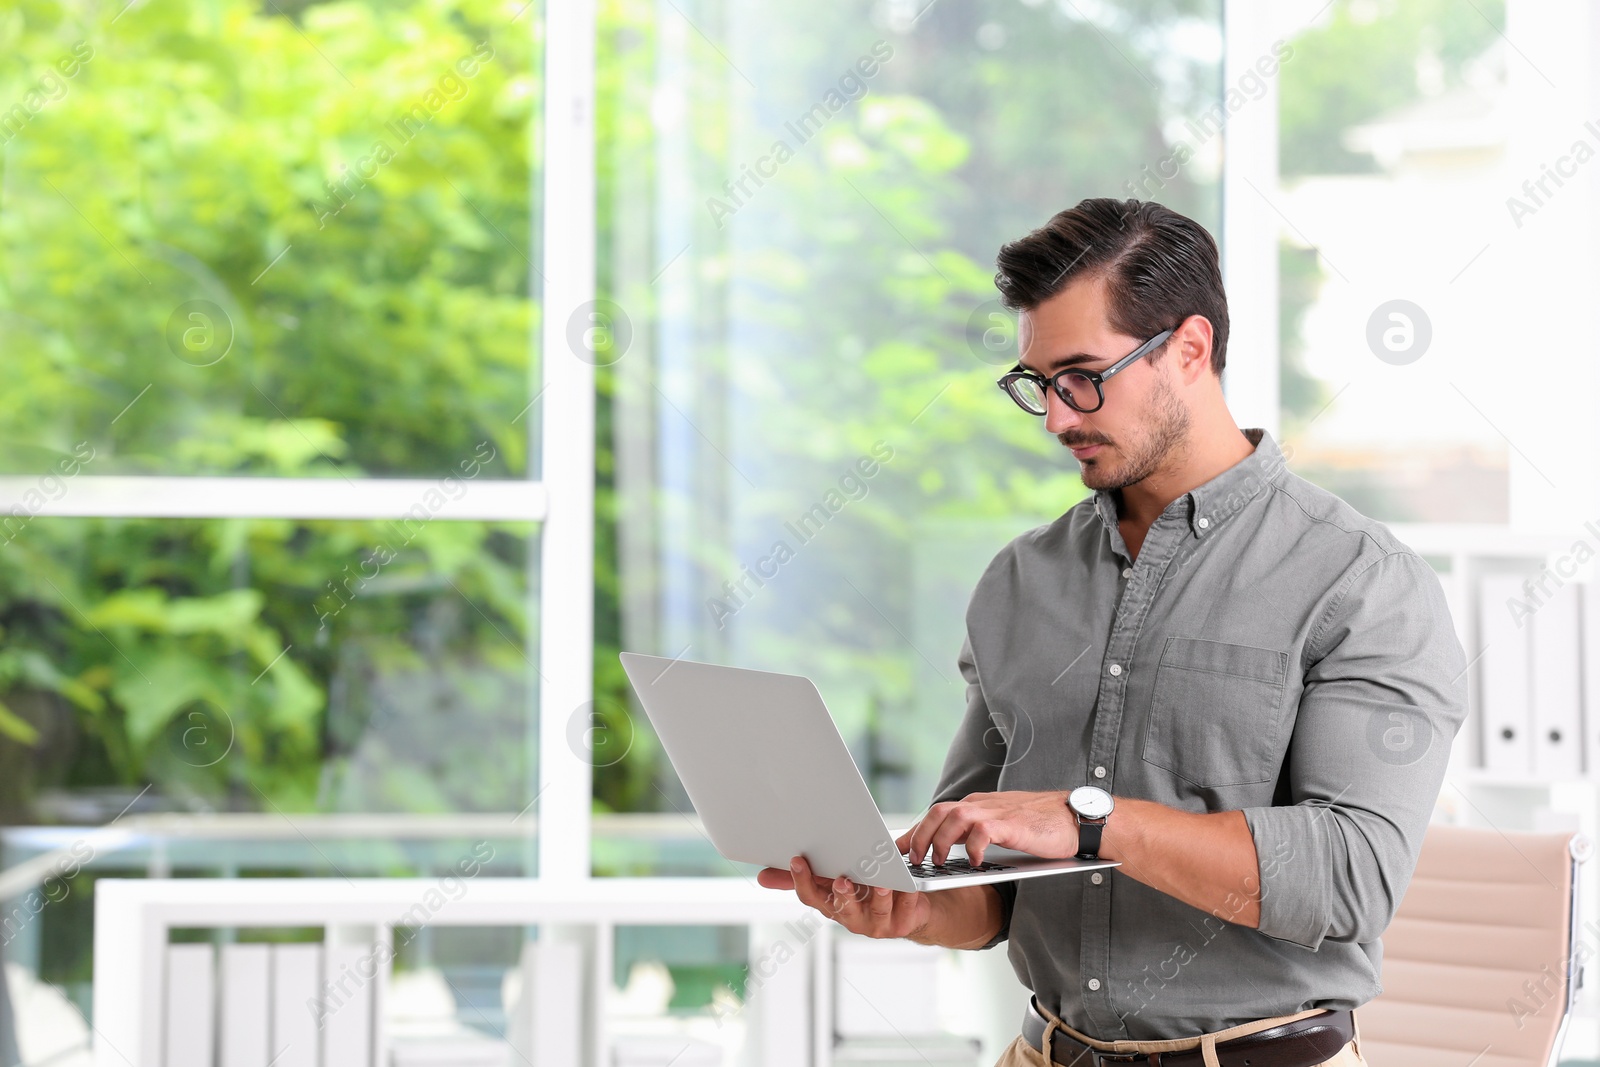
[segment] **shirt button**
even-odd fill
[[[1103,883],[1103,875],[1099,872],[1094,872],[1091,876],[1091,880],[1092,884],[1099,885]]]
[[[1197,525],[1201,530],[1209,528],[1209,519],[1205,517],[1200,517],[1197,522]]]
[[[1132,574],[1132,568],[1124,568],[1121,573],[1121,576],[1125,579],[1130,578]]]
[[[1096,978],[1090,978],[1087,983],[1088,988],[1092,991],[1097,991],[1101,985],[1100,981]]]
[[[1117,664],[1111,664],[1109,668],[1109,673],[1113,676],[1120,676],[1122,672],[1122,667]]]
[[[1096,766],[1093,771],[1094,776],[1098,779],[1102,779],[1105,778],[1107,772],[1104,766]]]

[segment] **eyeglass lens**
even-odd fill
[[[1100,399],[1092,380],[1085,376],[1075,373],[1068,373],[1058,379],[1061,388],[1070,396],[1072,405],[1080,410],[1092,410],[1099,405]]]
[[[1092,380],[1080,374],[1070,373],[1061,376],[1058,380],[1060,387],[1071,397],[1071,405],[1082,410],[1094,410],[1101,402]],[[1044,414],[1047,410],[1044,387],[1032,378],[1016,378],[1011,383],[1011,392],[1028,410],[1036,414]]]
[[[1031,412],[1042,413],[1046,411],[1046,407],[1043,388],[1037,381],[1029,378],[1019,378],[1011,380],[1010,389],[1014,397]]]

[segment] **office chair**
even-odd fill
[[[1416,873],[1389,929],[1383,934],[1382,994],[1357,1012],[1361,1049],[1371,1067],[1550,1067],[1555,1064],[1575,1000],[1583,960],[1600,948],[1596,937],[1581,940],[1577,917],[1578,864],[1587,859],[1592,847],[1582,835],[1513,833],[1435,824],[1427,830]]]

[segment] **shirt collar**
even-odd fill
[[[1286,460],[1275,440],[1262,428],[1249,428],[1242,431],[1255,450],[1232,467],[1173,501],[1162,514],[1175,511],[1183,516],[1195,537],[1204,537],[1214,532],[1262,491],[1283,477]],[[1119,542],[1118,511],[1119,490],[1095,490],[1094,507],[1101,521],[1113,535],[1114,544]]]

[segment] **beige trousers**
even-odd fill
[[[1201,1037],[1160,1041],[1136,1041],[1126,1040],[1107,1042],[1091,1039],[1055,1018],[1051,1029],[1058,1028],[1077,1040],[1105,1052],[1143,1054],[1191,1050],[1200,1047],[1208,1067],[1217,1067],[1214,1048],[1217,1043],[1318,1014],[1313,1010],[1292,1015],[1255,1021]],[[995,1067],[1055,1067],[1052,1060],[1041,1049],[1029,1046],[1020,1035],[1003,1053]],[[1359,1023],[1354,1039],[1320,1067],[1367,1067],[1360,1051]],[[1051,1037],[1048,1029],[1043,1043],[1047,1048]]]

